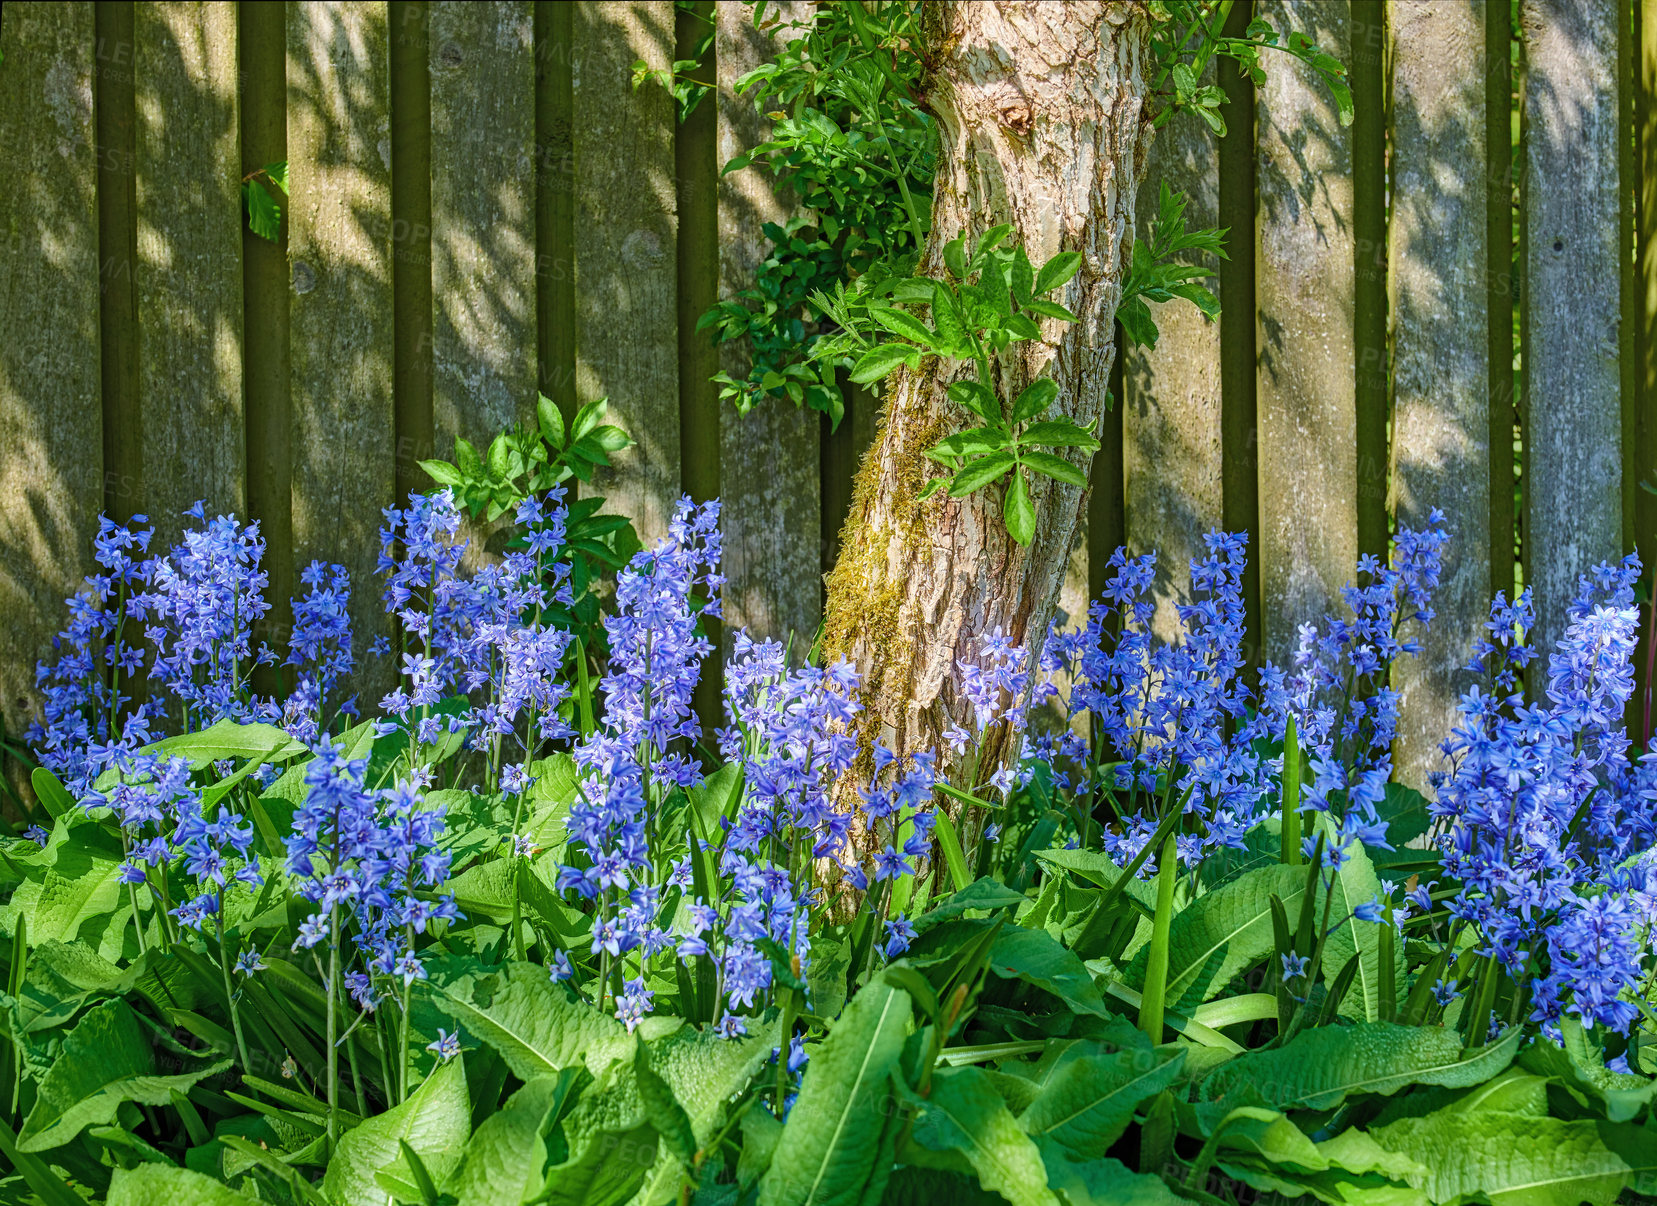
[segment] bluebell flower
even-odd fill
[[[433,1052],[440,1062],[446,1062],[460,1054],[460,1040],[458,1032],[449,1032],[439,1026],[436,1030],[436,1039],[427,1045],[426,1050]]]

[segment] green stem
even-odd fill
[[[1175,887],[1177,879],[1177,846],[1178,826],[1169,829],[1159,860],[1157,875],[1157,903],[1148,955],[1146,977],[1139,1018],[1140,1029],[1156,1044],[1162,1042],[1169,961],[1169,945]]]
[[[337,903],[330,909],[330,959],[326,1003],[327,1072],[328,1078],[327,1094],[328,1100],[327,1138],[329,1155],[333,1155],[338,1139],[338,1118],[337,1107],[338,1085],[338,1054],[336,1042],[337,1019],[336,1002],[340,980],[340,952],[339,912]]]
[[[229,952],[225,934],[223,911],[223,893],[221,890],[218,917],[219,961],[228,1010],[231,1018],[239,1057],[245,1073],[251,1072],[252,1068],[237,1005],[237,995],[233,988],[229,964]]]

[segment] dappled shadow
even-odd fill
[[[13,6],[0,27],[0,162],[7,164],[7,185],[0,192],[0,333],[0,661],[0,719],[12,740],[33,717],[33,667],[66,617],[62,601],[91,569],[90,540],[104,496],[98,324],[100,267],[97,223],[93,21],[90,5]]]

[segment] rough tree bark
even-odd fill
[[[943,246],[965,229],[971,241],[992,225],[1009,221],[1036,265],[1062,250],[1081,251],[1084,264],[1060,300],[1081,318],[1074,326],[1048,321],[1045,340],[1017,344],[994,365],[1003,398],[1047,371],[1061,387],[1054,410],[1096,430],[1103,415],[1114,352],[1113,320],[1125,267],[1124,244],[1150,138],[1145,108],[1148,17],[1139,3],[952,2],[927,5],[925,98],[939,122],[941,143],[931,237],[920,271],[941,275]],[[1003,484],[959,500],[917,497],[936,466],[922,454],[942,437],[972,425],[966,412],[944,396],[948,384],[971,370],[931,359],[888,379],[877,436],[858,473],[838,564],[829,576],[823,648],[827,660],[847,656],[863,676],[864,742],[876,737],[899,755],[931,748],[948,758],[939,736],[953,722],[968,723],[970,707],[954,687],[958,661],[976,657],[980,637],[997,628],[1038,655],[1086,502],[1083,490],[1042,477],[1031,483],[1038,527],[1029,549],[1013,543],[1000,518]]]

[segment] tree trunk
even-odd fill
[[[920,271],[940,275],[943,246],[963,230],[972,244],[986,228],[1007,221],[1037,266],[1059,251],[1081,251],[1084,263],[1059,300],[1081,318],[1074,326],[1047,320],[1043,340],[1014,344],[994,367],[1005,399],[1045,372],[1060,385],[1054,410],[1097,432],[1104,412],[1115,349],[1113,321],[1126,264],[1124,245],[1149,142],[1145,108],[1148,16],[1138,3],[954,2],[928,5],[926,101],[939,120],[941,142],[931,237]],[[946,399],[945,388],[971,369],[930,358],[917,370],[888,378],[879,430],[857,476],[838,563],[829,577],[823,655],[850,658],[863,678],[863,740],[880,740],[899,755],[937,748],[943,772],[951,769],[939,735],[954,722],[970,728],[970,706],[955,687],[958,661],[976,658],[980,637],[998,628],[1037,658],[1086,502],[1083,490],[1040,476],[1031,481],[1037,532],[1028,549],[1011,541],[1001,518],[1003,484],[960,499],[917,497],[936,466],[922,454],[942,437],[973,425],[967,411]]]

